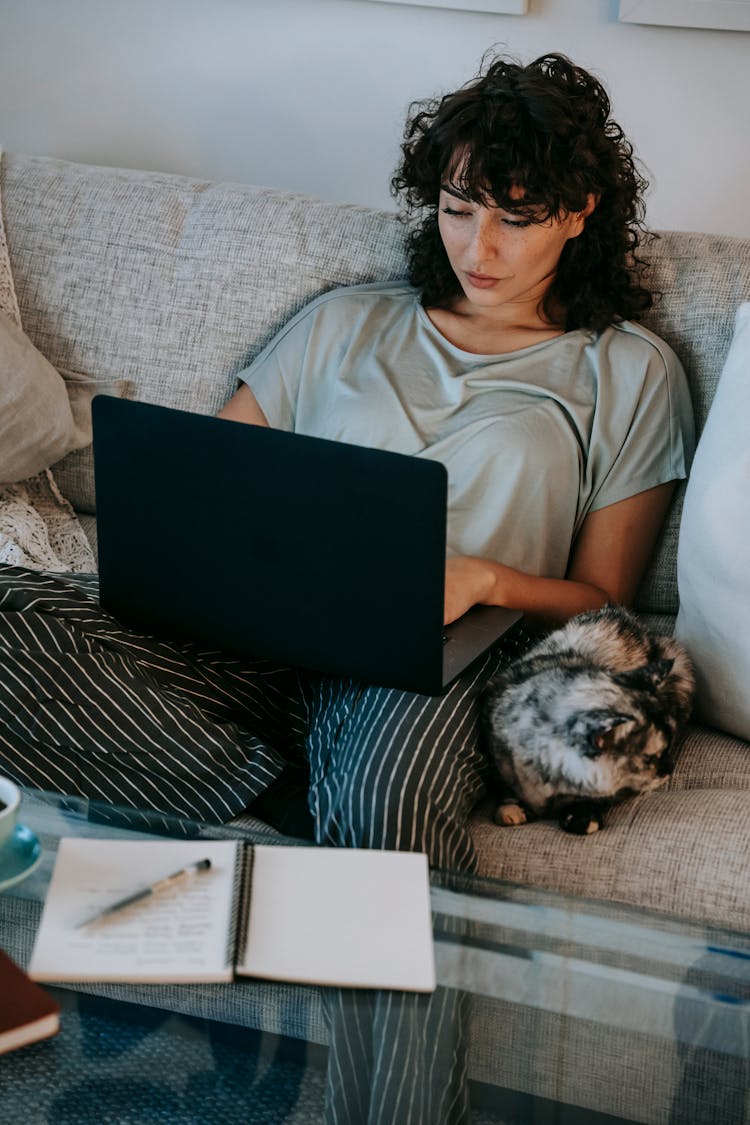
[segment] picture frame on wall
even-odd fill
[[[750,31],[750,0],[619,0],[618,18],[621,22],[725,30]]]
[[[529,0],[376,0],[376,2],[404,5],[458,10],[499,14],[525,15],[528,10]]]

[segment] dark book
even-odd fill
[[[0,1054],[10,1051],[25,1045],[54,1035],[59,1029],[59,1004],[42,988],[30,979],[27,974],[0,948]]]

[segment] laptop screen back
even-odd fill
[[[95,467],[101,599],[103,606],[124,622],[165,637],[192,640],[229,652],[418,691],[435,692],[441,682],[447,473],[440,463],[99,395],[93,402]]]

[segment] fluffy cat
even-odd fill
[[[501,825],[520,824],[531,818],[557,816],[563,830],[583,835],[602,828],[605,809],[629,797],[658,788],[672,771],[676,733],[690,714],[694,689],[693,671],[685,649],[670,637],[652,635],[627,611],[611,604],[598,611],[580,614],[552,633],[491,681],[481,698],[486,747],[500,774],[502,798],[494,818]]]

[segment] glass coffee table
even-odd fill
[[[469,1066],[473,1121],[480,1125],[515,1122],[591,1125],[628,1121],[668,1125],[739,1125],[750,1120],[750,937],[610,905],[530,890],[497,881],[437,872],[432,879],[433,926],[438,984],[470,999]],[[60,1125],[179,1125],[309,1123],[322,1121],[328,1044],[320,989],[244,979],[228,985],[95,985],[50,988],[63,1006],[59,1036],[0,1057],[0,1122]],[[19,819],[41,845],[35,869],[0,892],[0,946],[27,965],[59,839],[64,836],[112,837],[144,835],[243,839],[255,843],[293,842],[261,824],[216,826],[27,790]],[[410,1117],[407,1125],[433,1125]]]

